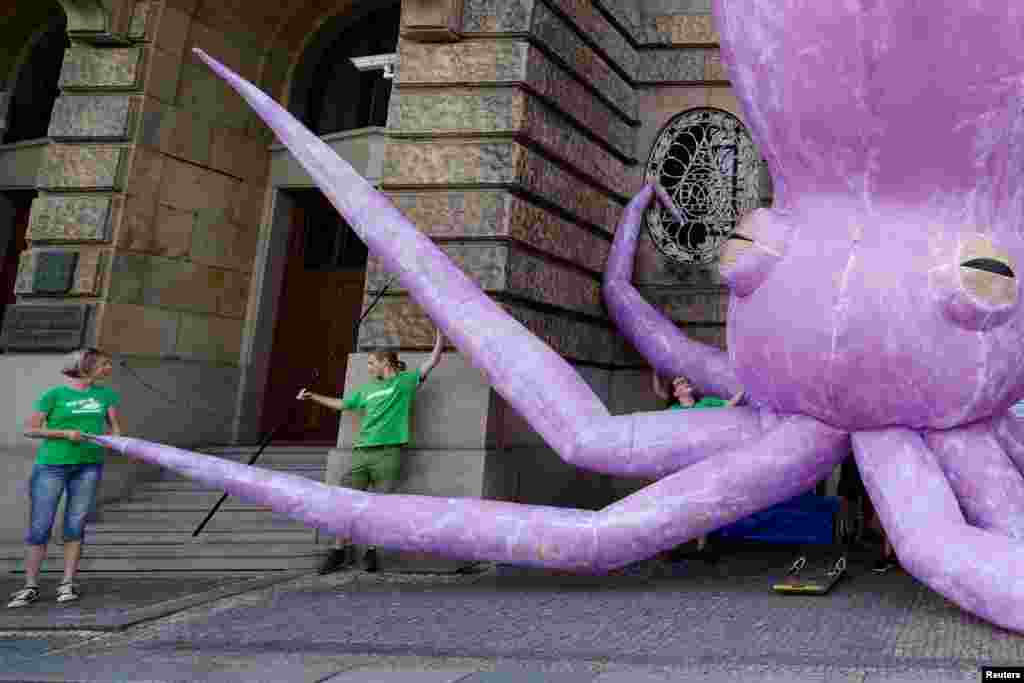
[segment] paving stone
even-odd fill
[[[370,669],[360,669],[355,671],[342,673],[327,679],[322,683],[467,683],[476,680],[470,677],[473,672],[469,671],[377,671]]]
[[[593,674],[581,673],[566,673],[539,671],[520,670],[518,671],[506,671],[478,672],[458,681],[458,683],[591,683],[594,679]]]

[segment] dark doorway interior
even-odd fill
[[[3,136],[2,143],[9,143],[46,137],[53,108],[59,93],[58,83],[65,51],[70,45],[66,32],[65,22],[54,22],[34,43],[28,58],[17,74],[8,113],[8,126]]]
[[[266,431],[276,427],[294,404],[296,393],[309,379],[314,369],[320,369],[320,381],[312,390],[318,393],[342,396],[348,355],[354,350],[354,327],[361,311],[367,258],[365,246],[319,190],[295,191],[287,259],[274,334],[262,427]],[[279,432],[278,441],[333,445],[337,438],[340,415],[334,411],[307,401],[297,408],[294,419]]]
[[[7,305],[15,303],[16,299],[14,291],[20,256],[27,248],[26,236],[32,201],[36,193],[32,191],[22,191],[20,192],[5,192],[0,195],[0,229],[0,329],[2,329],[3,317]]]
[[[395,53],[397,49],[400,21],[400,4],[396,3],[367,14],[346,27],[325,50],[313,73],[306,106],[305,123],[318,135],[372,126],[386,126],[392,82],[384,77],[384,70],[358,71],[349,58]]]

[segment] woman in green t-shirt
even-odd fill
[[[120,397],[113,391],[95,383],[112,375],[112,362],[108,355],[96,349],[86,348],[70,354],[62,371],[68,381],[44,392],[34,405],[34,411],[26,423],[25,436],[42,440],[30,480],[30,522],[26,536],[25,587],[12,595],[7,607],[22,607],[38,599],[38,576],[62,493],[67,490],[63,525],[64,549],[64,574],[57,590],[57,602],[67,602],[79,598],[74,581],[80,559],[86,519],[94,505],[103,467],[104,448],[82,438],[89,434],[121,434],[120,423],[116,407]]]
[[[339,411],[355,411],[363,413],[359,433],[354,445],[349,469],[344,473],[340,454],[329,454],[325,484],[386,493],[392,491],[399,476],[401,449],[409,441],[409,420],[413,396],[439,361],[444,341],[442,334],[438,330],[431,356],[415,371],[407,371],[407,367],[393,351],[376,351],[369,354],[367,365],[371,381],[359,387],[342,399],[325,396],[302,389],[296,397],[300,400],[310,400]],[[348,538],[337,538],[334,547],[324,560],[319,570],[321,574],[330,573],[353,562],[355,552]],[[372,546],[367,549],[364,560],[367,571],[376,571],[376,551]]]

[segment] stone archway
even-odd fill
[[[286,412],[286,403],[293,401],[292,383],[306,381],[314,365],[324,372],[319,391],[338,394],[343,388],[348,354],[355,349],[352,332],[362,304],[366,263],[365,247],[360,258],[350,258],[362,245],[286,150],[276,145],[272,147],[269,186],[271,209],[264,217],[253,283],[257,303],[250,338],[246,342],[249,354],[241,414],[259,415],[263,432],[274,427]],[[400,3],[396,0],[372,0],[362,3],[338,2],[347,9],[313,22],[299,55],[293,57],[286,88],[292,96],[287,98],[289,110],[316,130],[330,146],[373,183],[381,178],[385,139],[382,117],[320,117],[322,126],[308,120],[310,98],[296,95],[319,89],[323,63],[362,54],[338,54],[337,43],[349,44],[346,32],[371,29],[376,18],[385,17],[394,23],[391,41],[368,41],[365,50],[396,49]],[[337,434],[337,415],[314,415],[307,409],[304,421],[285,436],[289,440],[335,441]],[[302,245],[334,245],[333,263],[312,262]],[[317,329],[332,330],[323,344],[311,345],[302,321],[323,320]],[[334,301],[329,313],[309,303],[317,301],[317,292],[330,292]],[[346,96],[345,102],[360,100]]]
[[[32,201],[37,196],[36,188],[38,170],[47,145],[47,130],[55,102],[59,93],[58,84],[65,51],[69,45],[66,28],[66,17],[57,1],[22,8],[16,16],[5,18],[5,39],[10,47],[5,59],[0,57],[0,181],[0,325],[8,305],[16,302],[16,279],[20,259],[27,246],[26,238]]]

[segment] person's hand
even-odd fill
[[[81,431],[77,430],[66,430],[64,433],[64,438],[71,441],[75,442],[79,442],[83,440],[83,436]]]
[[[308,389],[304,388],[299,391],[297,396],[297,400],[311,400],[313,395]]]

